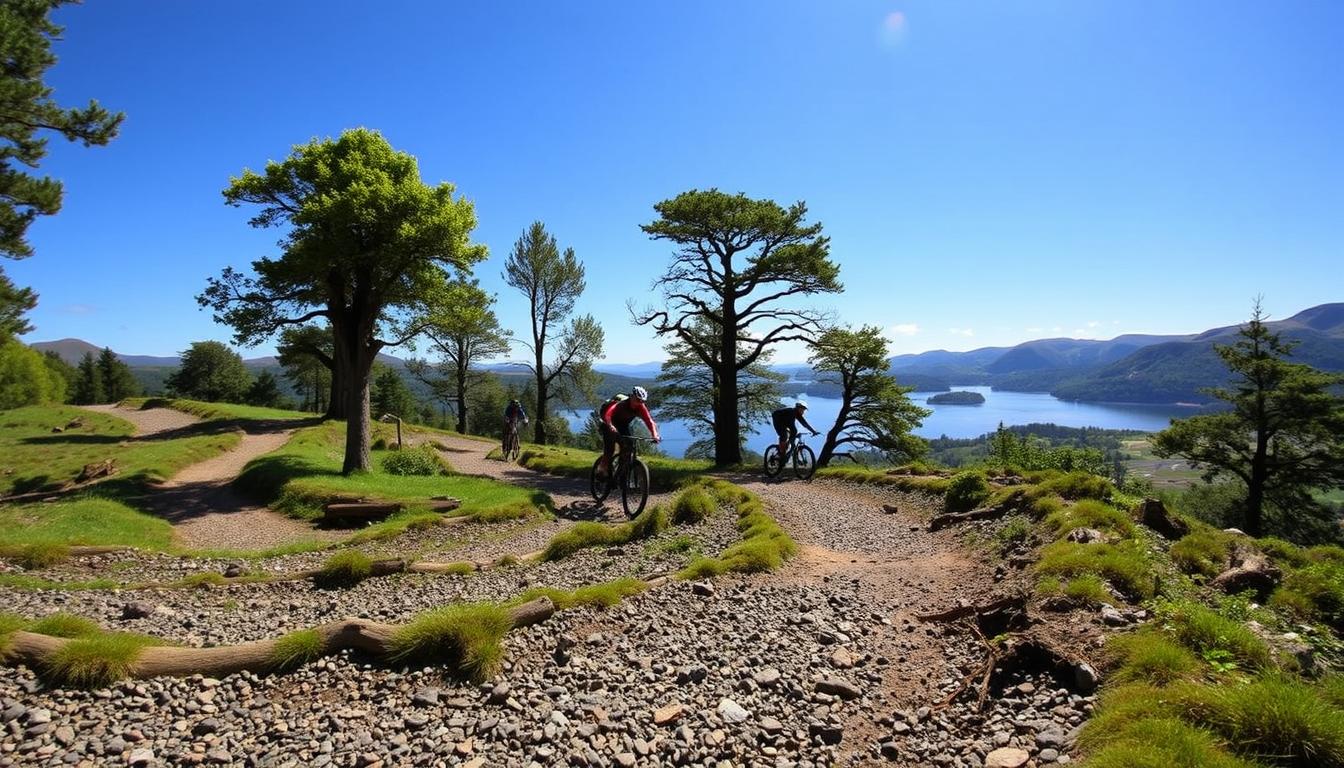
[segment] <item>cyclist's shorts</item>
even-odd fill
[[[795,423],[787,416],[772,415],[772,421],[777,434],[781,440],[791,439],[798,431]]]

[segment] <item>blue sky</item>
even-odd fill
[[[713,187],[786,202],[804,200],[830,236],[846,292],[816,301],[850,323],[888,328],[894,353],[1010,344],[1046,336],[1110,337],[1125,332],[1188,332],[1244,320],[1257,293],[1276,317],[1344,297],[1338,267],[1344,252],[1344,2],[890,2],[474,3],[89,0],[56,13],[67,29],[48,80],[66,105],[93,98],[128,115],[121,136],[108,147],[87,149],[54,138],[42,169],[67,184],[64,211],[32,227],[35,258],[2,264],[14,280],[42,294],[29,341],[75,336],[128,353],[171,355],[195,340],[230,338],[193,300],[211,274],[274,253],[278,232],[250,230],[247,210],[225,207],[220,194],[230,176],[285,156],[293,144],[361,125],[378,129],[398,148],[417,156],[426,181],[450,180],[477,205],[477,237],[492,253],[476,272],[498,296],[504,326],[524,330],[526,308],[498,276],[510,246],[538,218],[587,264],[589,289],[578,307],[604,322],[610,362],[661,358],[661,343],[628,321],[626,300],[645,301],[670,252],[640,233],[656,202],[687,189]],[[782,351],[781,362],[803,358],[797,348]]]

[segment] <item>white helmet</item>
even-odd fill
[[[646,389],[641,386],[635,386],[632,391],[632,394],[635,399],[642,402],[648,400],[648,394]]]
[[[805,401],[800,400],[795,403],[795,408],[806,410],[808,407]]]

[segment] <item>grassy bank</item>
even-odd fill
[[[589,479],[593,463],[600,454],[594,451],[569,447],[527,445],[522,450],[519,461],[522,465],[540,472],[585,480]],[[712,463],[708,461],[680,459],[641,453],[640,458],[649,466],[651,491],[658,493],[674,490],[694,481],[712,469]]]

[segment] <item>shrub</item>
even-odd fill
[[[1134,532],[1134,525],[1128,514],[1097,500],[1085,499],[1070,507],[1062,507],[1045,518],[1046,525],[1058,535],[1062,536],[1075,529],[1082,528],[1092,528],[1118,534],[1123,537],[1130,537]]]
[[[1103,578],[1131,600],[1147,599],[1155,593],[1154,577],[1150,563],[1141,545],[1136,542],[1125,541],[1114,544],[1104,543],[1081,544],[1067,541],[1058,541],[1041,549],[1041,556],[1036,566],[1037,572],[1042,575],[1053,575],[1067,578],[1092,574]]]
[[[316,629],[305,629],[289,633],[277,639],[269,660],[273,669],[284,671],[296,669],[320,658],[323,650],[322,640]]]
[[[438,454],[432,447],[422,446],[417,448],[391,452],[384,456],[380,464],[387,474],[405,476],[429,476],[446,474],[446,469]]]
[[[1210,727],[1222,736],[1238,751],[1253,756],[1270,756],[1277,765],[1307,768],[1327,768],[1344,766],[1344,713],[1329,704],[1308,685],[1285,676],[1269,675],[1242,685],[1204,686],[1187,688],[1181,704],[1188,716]]]
[[[1266,538],[1258,539],[1256,543],[1265,554],[1278,564],[1294,568],[1302,567],[1308,563],[1309,559],[1306,552],[1297,546],[1282,539],[1268,537]]]
[[[973,509],[990,496],[990,489],[987,481],[983,473],[976,471],[966,471],[954,475],[948,483],[944,499],[945,510],[950,513],[964,512]]]
[[[131,671],[143,648],[153,644],[153,640],[143,636],[126,633],[100,633],[70,640],[48,658],[41,669],[43,676],[56,685],[86,688],[102,687],[126,677]]]
[[[1107,645],[1108,649],[1118,660],[1120,665],[1113,675],[1113,679],[1120,682],[1137,682],[1163,686],[1179,680],[1196,677],[1203,668],[1202,661],[1187,649],[1160,632],[1144,630],[1132,634],[1112,636]]]
[[[499,605],[480,603],[454,605],[421,614],[396,632],[392,640],[392,659],[401,662],[428,662],[445,664],[457,676],[477,682],[485,680],[497,669],[503,653],[500,642],[513,624],[507,609]]]
[[[1267,667],[1271,661],[1268,646],[1246,626],[1221,615],[1208,607],[1188,601],[1162,603],[1157,611],[1165,627],[1170,629],[1177,640],[1198,653],[1205,654],[1218,651],[1225,651],[1244,665],[1256,668]]]
[[[348,549],[334,554],[327,559],[314,577],[314,582],[320,586],[329,587],[351,587],[369,577],[372,572],[372,559],[358,550]]]
[[[1300,613],[1303,617],[1323,621],[1335,627],[1344,627],[1344,567],[1332,563],[1320,562],[1288,573],[1279,589],[1271,596],[1270,604],[1279,607],[1290,607]],[[1309,606],[1308,613],[1300,610]]]
[[[994,533],[994,539],[1004,548],[1025,542],[1031,536],[1032,526],[1028,519],[1019,515],[1014,515],[1007,518],[1004,522]]]
[[[1184,573],[1215,576],[1221,572],[1228,560],[1234,535],[1209,527],[1202,527],[1191,532],[1173,544],[1169,552],[1174,564]]]
[[[702,485],[693,485],[682,491],[673,504],[672,520],[678,524],[694,524],[703,521],[716,511],[718,505]]]

